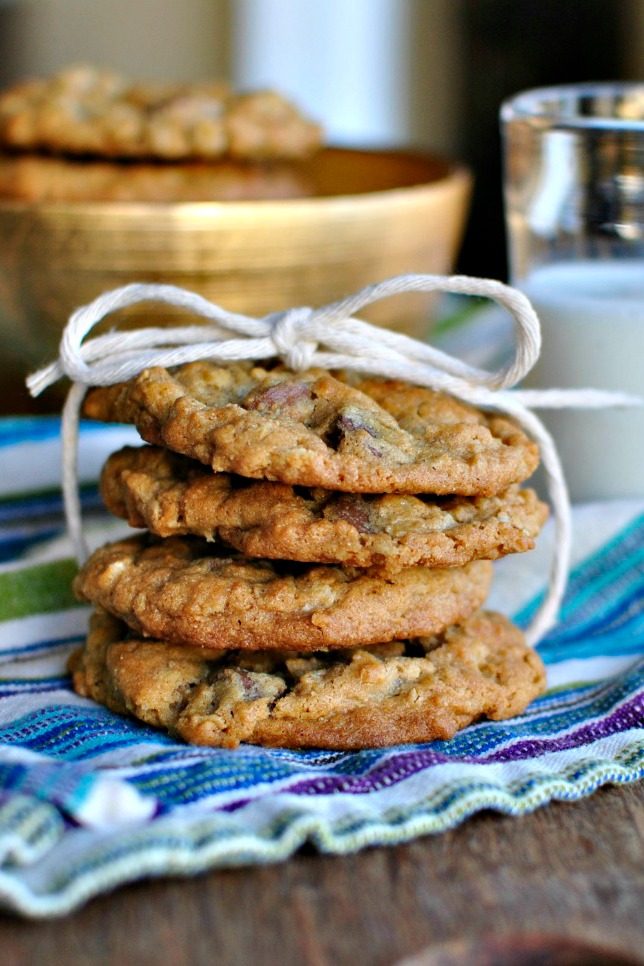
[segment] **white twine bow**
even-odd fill
[[[258,319],[227,311],[199,295],[171,285],[132,284],[104,294],[72,314],[61,338],[59,359],[28,378],[27,386],[34,397],[65,375],[73,381],[62,416],[63,467],[62,482],[67,524],[80,563],[88,554],[82,530],[77,471],[78,428],[83,397],[90,386],[102,386],[129,379],[150,366],[171,367],[203,359],[221,363],[279,357],[291,370],[300,371],[313,367],[356,370],[443,390],[471,404],[510,414],[539,445],[555,522],[555,544],[548,591],[525,636],[534,646],[555,623],[567,580],[571,541],[570,504],[562,468],[552,437],[531,409],[569,407],[602,408],[608,406],[641,405],[644,401],[628,394],[592,390],[511,390],[530,371],[540,352],[541,336],[538,318],[527,298],[516,289],[491,279],[410,274],[393,277],[319,309],[297,307]],[[474,367],[429,345],[393,331],[376,327],[354,317],[363,307],[388,296],[412,291],[463,294],[491,298],[511,313],[518,327],[514,356],[508,365],[494,373]],[[162,328],[151,327],[110,333],[83,341],[92,328],[112,312],[146,301],[158,301],[180,307],[208,320],[210,324]]]

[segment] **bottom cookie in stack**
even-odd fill
[[[75,690],[119,713],[128,714],[194,744],[233,748],[241,742],[276,747],[312,747],[350,750],[450,738],[460,729],[484,716],[497,721],[518,715],[545,687],[545,672],[539,656],[525,645],[521,632],[501,614],[477,610],[464,620],[430,636],[365,647],[315,652],[223,650],[172,644],[133,636],[127,625],[100,607],[93,616],[86,645],[74,653],[70,662]]]

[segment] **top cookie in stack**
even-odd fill
[[[271,370],[240,363],[224,367],[201,361],[171,372],[162,368],[148,369],[130,383],[92,390],[85,401],[85,415],[102,421],[134,423],[143,439],[198,460],[214,469],[249,477],[357,493],[414,493],[491,495],[530,476],[538,464],[538,448],[508,417],[486,414],[441,393],[397,381],[334,375],[322,370],[294,373],[279,367]]]
[[[518,713],[544,686],[543,666],[515,628],[501,616],[479,612],[490,588],[490,559],[531,548],[547,513],[532,491],[517,486],[537,467],[537,448],[510,419],[480,412],[440,393],[394,381],[238,364],[225,367],[199,362],[176,370],[150,369],[129,383],[90,391],[84,413],[100,420],[133,422],[151,447],[125,450],[107,460],[101,487],[109,510],[151,533],[100,549],[84,565],[75,584],[78,594],[100,606],[86,648],[73,659],[75,687],[82,693],[199,743],[233,745],[242,740],[263,744],[351,748],[446,737],[480,716],[505,717]]]

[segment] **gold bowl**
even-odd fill
[[[409,152],[364,151],[328,148],[307,164],[306,176],[312,188],[312,196],[273,200],[160,203],[129,201],[23,201],[0,197],[0,332],[6,368],[13,355],[25,371],[55,357],[62,329],[71,312],[105,291],[135,281],[172,283],[199,293],[230,310],[260,316],[294,305],[320,306],[390,276],[407,272],[449,273],[462,237],[470,196],[471,176],[463,166]],[[397,295],[360,314],[371,321],[421,336],[430,316],[428,295]],[[176,310],[150,305],[128,311],[124,324],[177,322]]]

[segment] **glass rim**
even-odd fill
[[[577,130],[581,129],[644,130],[644,81],[604,81],[576,83],[541,87],[521,91],[505,99],[501,104],[500,117],[503,123],[519,120],[538,126],[546,125],[559,129]],[[577,106],[581,98],[592,96],[609,100],[637,94],[641,103],[640,115],[636,117],[621,117],[606,110],[594,115],[577,113]]]

